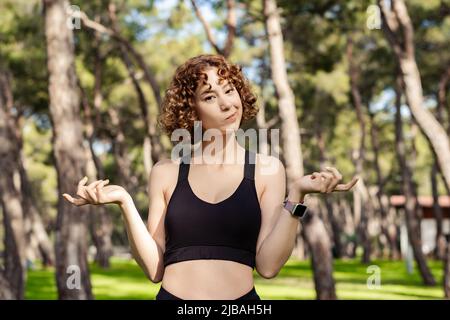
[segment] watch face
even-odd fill
[[[301,204],[296,204],[291,214],[301,218],[305,215],[307,208],[307,207]]]

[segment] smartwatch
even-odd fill
[[[290,212],[293,217],[302,218],[304,217],[307,210],[307,206],[304,205],[303,202],[297,203],[289,201],[288,198],[286,198],[283,203],[283,207],[288,211]]]

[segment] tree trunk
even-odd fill
[[[53,150],[58,180],[58,186],[59,194],[74,192],[77,183],[85,174],[86,160],[83,148],[82,125],[80,120],[79,99],[75,67],[73,31],[66,25],[69,18],[66,14],[69,4],[68,0],[44,0],[45,20],[45,32],[47,48],[47,61],[49,76],[50,113],[52,122],[53,136]],[[88,207],[75,207],[59,196],[56,226],[56,276],[59,299],[93,299],[87,257],[87,237]]]
[[[445,257],[444,262],[444,279],[443,283],[445,298],[449,299],[450,297],[450,238],[448,239],[447,240],[447,244]]]
[[[419,209],[416,191],[412,177],[413,177],[412,172],[406,160],[406,153],[402,127],[401,111],[401,102],[402,82],[401,78],[397,76],[396,83],[396,103],[395,126],[396,151],[402,178],[402,188],[405,199],[405,215],[408,237],[413,250],[415,260],[416,260],[419,270],[425,285],[435,285],[436,283],[434,278],[426,262],[426,260],[422,250],[422,244],[420,236],[420,222],[418,213]]]
[[[434,257],[440,260],[443,260],[445,256],[446,246],[446,242],[445,237],[443,233],[443,214],[441,206],[439,204],[439,196],[437,188],[437,174],[438,172],[436,159],[435,158],[432,166],[431,175],[431,180],[433,203],[433,213],[435,218],[436,224],[436,235],[435,239],[436,245],[434,252]]]
[[[20,152],[18,142],[16,138],[14,123],[11,114],[13,104],[10,86],[10,79],[4,71],[0,69],[0,166],[1,170],[0,179],[0,203],[3,212],[4,238],[5,244],[4,271],[2,274],[3,282],[8,282],[10,285],[0,286],[0,295],[6,298],[23,299],[26,279],[26,248],[24,224],[24,210],[20,186],[20,172],[18,164],[20,160]]]
[[[375,170],[378,189],[376,196],[378,203],[379,210],[381,218],[381,229],[387,240],[389,248],[389,259],[398,259],[400,255],[397,244],[398,235],[394,223],[394,228],[392,228],[391,224],[388,219],[388,210],[387,206],[383,203],[382,198],[384,194],[384,181],[379,163],[379,150],[378,131],[376,127],[374,119],[374,115],[369,110],[370,122],[370,128],[371,142],[374,154],[374,161],[373,161]]]
[[[443,111],[446,107],[447,101],[447,89],[450,79],[450,61],[449,61],[443,75],[441,77],[438,88],[438,109],[442,116]],[[449,103],[447,110],[447,135],[450,136],[450,105]]]
[[[414,33],[413,26],[406,7],[404,0],[390,0],[391,8],[387,8],[387,3],[382,0],[378,0],[382,15],[383,23],[383,29],[398,61],[401,70],[401,74],[405,87],[405,93],[409,108],[425,136],[428,140],[435,152],[447,187],[450,188],[450,157],[449,138],[443,127],[439,123],[433,116],[429,110],[424,107],[423,102],[423,91],[418,67],[416,62],[414,48]]]
[[[328,220],[331,227],[331,231],[333,242],[333,256],[336,258],[342,258],[343,251],[341,237],[342,230],[335,212],[333,203],[333,199],[331,195],[324,198]],[[323,168],[327,165],[328,159],[326,152],[324,139],[322,129],[319,122],[316,127],[317,134],[317,138],[319,153],[319,159],[320,167]]]
[[[266,104],[265,89],[268,78],[269,71],[267,66],[266,59],[263,58],[261,64],[259,68],[260,70],[259,79],[260,77],[259,86],[261,89],[261,94],[259,104],[259,110],[256,116],[256,123],[259,130],[266,133],[270,130],[272,126],[274,126],[278,119],[278,117],[273,118],[269,121],[266,120]],[[269,138],[267,134],[263,136],[268,138],[263,138],[259,140],[259,152],[266,155],[269,155],[270,145]]]
[[[437,231],[435,241],[436,241],[436,245],[434,253],[436,258],[442,260],[445,258],[446,250],[446,241],[445,237],[443,233],[443,215],[442,210],[439,204],[439,196],[437,186],[437,176],[440,170],[438,160],[435,153],[433,151],[434,160],[431,172],[431,181],[433,201],[433,211],[436,221],[436,229]],[[436,118],[438,122],[444,125],[443,109],[445,108],[446,100],[446,89],[448,82],[450,78],[450,66],[446,68],[444,73],[440,79],[438,89],[438,101],[436,113]],[[449,122],[448,126],[450,129],[450,121]]]
[[[364,180],[360,180],[358,184],[356,185],[353,193],[354,197],[354,210],[356,229],[357,243],[362,245],[363,250],[363,254],[361,260],[363,264],[369,264],[371,260],[371,251],[372,251],[370,235],[368,230],[369,226],[369,217],[372,216],[372,207],[370,203],[371,200],[366,186],[364,183]],[[356,214],[359,212],[361,214]]]
[[[347,240],[344,245],[343,251],[346,256],[350,258],[354,258],[357,245],[356,238],[355,233],[356,235],[356,229],[352,212],[351,207],[347,200],[345,198],[341,198],[339,202],[339,216],[342,217],[344,221],[343,226],[343,230],[346,235]]]
[[[23,166],[23,160],[20,164],[21,188],[24,211],[25,212],[24,221],[27,242],[27,248],[33,251],[37,251],[37,257],[41,258],[43,266],[54,266],[55,260],[54,253],[54,249],[39,212],[37,208],[34,204],[34,197],[31,190],[31,186],[24,167]]]
[[[336,295],[334,278],[332,276],[333,271],[332,256],[330,248],[331,245],[328,233],[327,233],[323,223],[318,214],[319,207],[318,204],[318,199],[311,197],[308,200],[308,212],[303,221],[303,234],[311,254],[313,269],[315,289],[317,299],[322,300],[333,300],[337,299]]]
[[[363,247],[363,251],[362,262],[366,264],[370,263],[371,251],[370,235],[368,230],[369,218],[369,197],[364,196],[369,193],[367,191],[364,187],[363,179],[365,179],[364,174],[365,148],[365,139],[366,135],[365,130],[366,126],[363,113],[363,105],[361,95],[358,86],[358,80],[359,72],[354,64],[353,49],[353,41],[350,35],[348,37],[346,51],[349,68],[348,72],[350,81],[352,101],[360,127],[361,137],[359,148],[354,152],[355,172],[355,176],[360,177],[359,187],[356,187],[354,191],[355,201],[355,215],[359,216],[359,221],[357,230],[360,241]]]
[[[300,133],[297,118],[294,95],[288,83],[284,54],[283,41],[277,6],[275,0],[264,0],[264,13],[266,21],[266,32],[268,36],[270,49],[271,68],[271,72],[277,95],[279,115],[281,120],[281,133],[283,144],[283,154],[286,164],[286,170],[289,188],[293,181],[303,175],[303,161],[302,157]]]
[[[11,287],[10,283],[0,268],[0,300],[13,300],[17,298],[14,295],[13,289]]]
[[[277,95],[278,101],[278,108],[281,121],[283,152],[285,158],[288,190],[290,189],[293,182],[303,175],[303,164],[300,135],[296,112],[294,95],[288,83],[284,54],[283,39],[279,17],[275,0],[263,0],[263,8],[264,12],[266,33],[268,37],[270,49],[271,72]],[[323,222],[311,208],[308,221],[304,226],[304,230],[305,239],[311,252],[315,284],[318,299],[336,299],[336,296],[332,271],[333,270],[330,243]]]

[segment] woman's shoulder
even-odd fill
[[[152,179],[156,179],[160,181],[160,182],[165,181],[171,180],[171,178],[175,177],[175,180],[178,173],[179,163],[180,163],[179,159],[173,159],[169,158],[167,159],[163,159],[154,164],[151,171],[151,175]]]
[[[256,153],[256,162],[255,173],[259,176],[263,176],[268,177],[279,174],[285,174],[285,168],[282,162],[279,158],[272,155],[268,155],[261,153]]]

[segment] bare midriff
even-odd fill
[[[252,289],[254,284],[253,277],[253,270],[250,266],[232,261],[207,259],[209,260],[191,260],[174,263],[166,266],[162,282],[162,287],[174,295],[182,299],[229,300],[237,299],[247,293]]]

